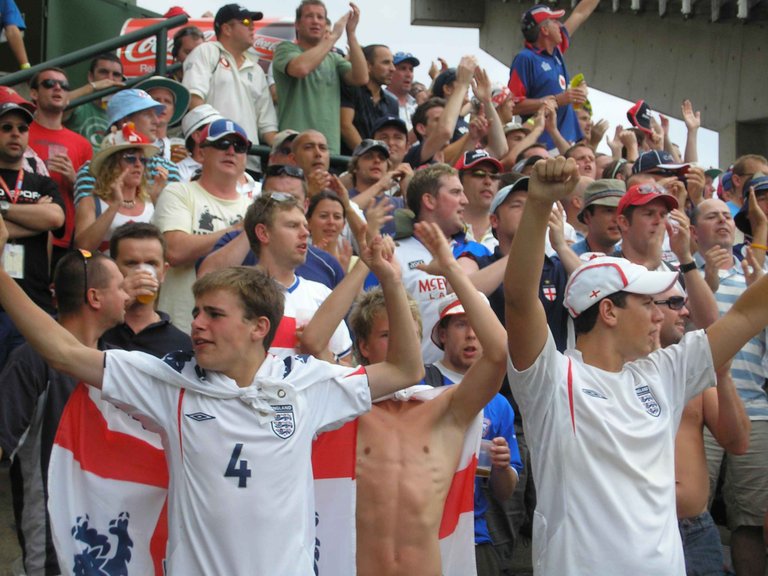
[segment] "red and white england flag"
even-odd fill
[[[321,434],[313,445],[313,467],[316,509],[316,529],[315,558],[316,574],[323,576],[355,573],[356,563],[355,552],[356,548],[355,505],[356,494],[355,471],[357,436],[357,419],[337,430]],[[482,430],[482,414],[478,413],[465,435],[459,462],[445,502],[439,533],[443,576],[476,576],[474,548],[474,509],[473,496],[476,465]],[[426,393],[433,397],[447,388],[436,388]]]
[[[48,504],[52,533],[62,573],[134,574],[162,576],[167,540],[167,499],[168,471],[160,435],[144,428],[140,422],[102,399],[99,389],[80,383],[72,394],[62,415],[52,451],[49,468],[49,495]]]

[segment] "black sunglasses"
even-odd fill
[[[88,260],[92,257],[92,253],[90,251],[82,249],[78,249],[78,253],[79,253],[82,259],[83,263],[84,277],[83,279],[84,291],[83,295],[85,304],[88,304],[88,268],[87,264]]]
[[[69,84],[66,80],[52,79],[44,79],[39,82],[40,86],[47,89],[51,89],[58,85],[62,90],[68,91],[70,88]]]
[[[664,305],[668,306],[670,310],[678,311],[682,309],[687,303],[687,298],[682,296],[672,296],[667,299],[663,300],[654,300],[654,304],[660,306]]]
[[[10,123],[6,123],[1,125],[0,126],[0,130],[4,133],[11,133],[15,128],[22,134],[29,132],[29,124],[21,124],[17,125]]]
[[[473,170],[464,171],[474,177],[483,179],[489,177],[494,180],[499,178],[498,172],[491,172],[486,170],[480,169],[475,169]]]
[[[248,152],[248,143],[238,138],[232,139],[224,138],[213,141],[208,141],[202,146],[213,148],[217,150],[224,151],[228,150],[231,145],[234,149],[234,152],[240,154]]]
[[[295,166],[279,164],[267,166],[266,173],[266,177],[287,176],[303,180],[304,178],[304,171],[300,168]]]
[[[121,160],[128,164],[133,165],[138,161],[143,165],[146,166],[148,159],[144,155],[135,153],[128,153],[120,156]]]

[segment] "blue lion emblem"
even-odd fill
[[[117,518],[110,521],[108,532],[118,539],[114,551],[110,558],[110,552],[113,548],[109,537],[101,534],[94,528],[88,526],[89,516],[78,517],[71,531],[74,538],[85,545],[81,553],[75,555],[74,560],[73,575],[78,576],[128,576],[128,565],[131,559],[133,542],[128,534],[129,513],[121,512]]]

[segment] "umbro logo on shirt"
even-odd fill
[[[200,422],[215,419],[215,416],[210,415],[202,412],[196,412],[189,414],[185,414],[185,416],[195,421]]]
[[[596,398],[603,399],[607,399],[607,397],[603,394],[599,392],[592,389],[584,388],[582,388],[582,392],[591,397]]]
[[[424,260],[416,260],[418,261],[413,261],[408,263],[408,267],[411,271],[412,270],[416,269],[420,264],[424,264]]]

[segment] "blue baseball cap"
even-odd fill
[[[135,113],[149,109],[154,109],[157,114],[161,114],[165,109],[165,105],[155,101],[146,91],[139,89],[126,89],[115,93],[109,101],[106,109],[108,125],[111,126],[115,124],[120,120],[125,118]]]
[[[409,52],[398,51],[394,54],[393,59],[394,66],[404,62],[409,62],[415,67],[419,66],[420,62],[414,55]]]
[[[250,145],[251,143],[244,129],[233,121],[225,118],[214,121],[207,126],[203,133],[203,140],[207,142],[213,142],[231,135],[237,136]]]
[[[641,154],[635,162],[632,169],[632,174],[645,173],[649,173],[666,174],[670,176],[676,175],[679,170],[690,167],[690,163],[675,163],[674,157],[668,152],[661,150],[649,150]]]

